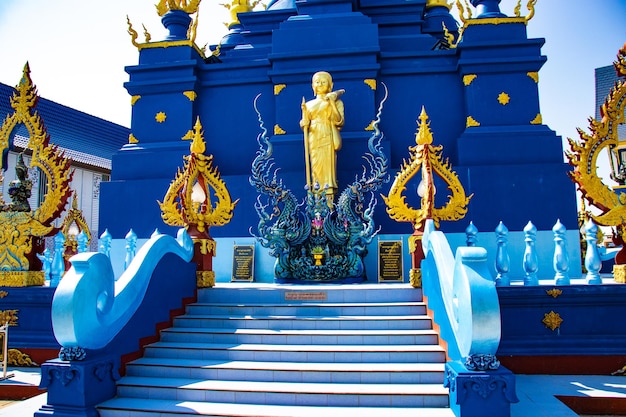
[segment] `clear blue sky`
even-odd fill
[[[2,64],[0,68],[0,82],[15,86],[19,80],[24,63],[29,60],[33,78],[41,96],[114,122],[129,126],[131,109],[129,97],[122,84],[128,79],[123,67],[137,64],[138,54],[126,32],[127,13],[137,30],[144,23],[156,41],[166,35],[154,8],[155,0],[110,0],[103,2],[72,0],[0,0],[0,44],[2,48]],[[529,38],[546,38],[542,53],[548,57],[548,61],[541,71],[539,84],[541,108],[544,123],[564,137],[577,137],[576,127],[587,128],[587,117],[595,115],[594,68],[612,64],[619,48],[626,42],[626,0],[538,0],[535,17],[528,24]],[[197,40],[200,45],[218,43],[226,30],[222,23],[229,18],[228,11],[215,0],[204,0],[201,5],[200,22]],[[501,7],[503,12],[512,15],[516,0],[502,0]],[[522,13],[526,14],[525,5],[527,1],[523,0]]]

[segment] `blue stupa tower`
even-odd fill
[[[239,23],[209,52],[200,50],[186,32],[192,17],[180,9],[167,12],[162,19],[170,34],[162,41],[139,44],[139,64],[127,67],[129,80],[125,85],[132,98],[131,140],[114,156],[111,182],[102,185],[101,227],[120,237],[131,227],[141,236],[147,236],[157,227],[164,229],[158,205],[190,146],[185,138],[198,117],[204,127],[207,146],[234,199],[240,199],[231,223],[212,232],[216,237],[250,237],[250,229],[258,220],[253,206],[257,196],[249,183],[250,165],[258,148],[256,139],[261,130],[253,105],[255,96],[265,125],[269,127],[276,162],[285,185],[305,196],[303,133],[299,126],[301,100],[312,98],[311,75],[320,70],[331,72],[336,89],[344,89],[345,123],[342,132],[344,145],[337,155],[340,188],[348,184],[360,170],[372,123],[385,86],[389,96],[379,126],[385,135],[383,144],[393,175],[415,142],[416,120],[423,105],[428,112],[433,133],[472,199],[466,219],[484,230],[492,230],[500,220],[513,230],[521,230],[530,219],[541,230],[549,230],[558,218],[569,229],[577,229],[575,187],[567,177],[560,137],[543,122],[538,99],[539,72],[547,58],[540,53],[544,40],[527,38],[527,18],[503,14],[497,0],[473,0],[474,16],[459,22],[454,19],[447,2],[436,0],[273,0],[265,10],[239,14]],[[382,206],[375,214],[381,235],[411,233],[408,225],[393,223],[386,214]],[[442,224],[444,231],[463,231],[465,224]],[[406,195],[420,205],[414,188]],[[446,200],[443,192],[436,198]]]

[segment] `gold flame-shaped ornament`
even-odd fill
[[[165,15],[168,11],[179,10],[183,11],[188,14],[193,14],[197,12],[201,0],[160,0],[156,7],[158,15],[161,16]]]
[[[30,77],[30,68],[26,62],[21,80],[10,100],[10,104],[14,111],[5,118],[0,130],[0,151],[5,152],[12,148],[13,133],[19,124],[26,128],[29,138],[26,148],[31,151],[30,168],[38,168],[46,182],[45,188],[47,191],[40,205],[35,210],[25,211],[14,211],[11,205],[3,207],[0,217],[0,286],[19,286],[42,285],[44,281],[43,272],[33,270],[34,257],[42,250],[40,238],[52,234],[55,230],[54,221],[60,217],[72,192],[70,188],[73,172],[70,166],[70,162],[56,146],[50,144],[50,137],[39,114],[35,109],[39,98],[37,90]],[[0,160],[0,168],[5,169]]]
[[[188,132],[185,138],[192,138],[190,149],[190,155],[184,157],[185,161],[183,171],[179,169],[166,194],[163,202],[158,202],[162,211],[162,217],[165,223],[169,225],[189,228],[193,224],[199,232],[207,232],[211,226],[219,226],[227,224],[231,220],[237,200],[233,202],[224,181],[220,177],[217,167],[213,166],[213,155],[205,156],[204,154],[206,148],[200,118],[198,117],[193,130]]]
[[[601,214],[591,214],[591,218],[598,224],[606,226],[619,226],[625,223],[626,217],[626,193],[616,191],[624,186],[611,187],[603,182],[597,171],[597,159],[603,149],[608,148],[610,154],[616,147],[623,147],[625,143],[620,143],[618,126],[625,124],[626,96],[626,81],[622,79],[617,81],[600,109],[601,119],[589,118],[591,135],[578,128],[581,141],[577,142],[568,138],[571,152],[566,152],[569,164],[575,168],[569,173],[571,178],[578,186],[582,194],[589,202],[600,210]],[[626,77],[626,43],[618,55],[618,60],[614,64],[619,77]],[[612,166],[614,172],[618,172],[623,168]],[[610,163],[614,163],[612,157]]]
[[[408,160],[404,160],[387,196],[383,196],[390,218],[400,222],[411,222],[415,230],[422,230],[425,219],[432,219],[438,228],[440,221],[454,221],[462,219],[467,212],[467,208],[472,195],[467,196],[463,187],[456,174],[451,168],[449,161],[442,158],[442,146],[433,146],[433,136],[425,109],[423,106],[418,122],[418,131],[416,135],[416,145],[409,147],[410,156]],[[409,207],[403,194],[407,187],[407,183],[421,171],[421,181],[418,187],[418,193],[421,198],[421,208],[416,208]],[[447,203],[442,207],[434,207],[435,188],[433,175],[440,177],[448,186],[450,193]]]

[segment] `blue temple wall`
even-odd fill
[[[345,89],[346,124],[342,132],[345,147],[338,153],[340,189],[360,173],[361,159],[370,131],[364,130],[375,117],[386,84],[389,96],[381,115],[380,129],[384,133],[383,146],[389,158],[391,181],[415,142],[416,124],[422,105],[426,108],[436,144],[440,144],[468,193],[473,195],[465,221],[473,221],[481,231],[490,230],[501,220],[511,229],[520,229],[531,219],[540,230],[549,230],[558,218],[570,230],[577,229],[575,188],[566,174],[560,137],[536,117],[540,113],[537,83],[529,74],[538,72],[547,58],[541,55],[542,39],[527,39],[525,23],[470,25],[457,49],[435,49],[442,36],[441,21],[452,27],[455,22],[443,7],[424,12],[426,1],[307,1],[280,4],[284,7],[240,15],[242,26],[223,39],[219,62],[205,62],[193,46],[143,48],[137,65],[126,68],[130,77],[126,85],[130,95],[140,97],[133,106],[132,132],[138,143],[125,145],[114,157],[111,182],[102,185],[101,232],[106,228],[114,235],[121,235],[131,228],[141,237],[148,237],[156,227],[173,235],[175,230],[162,224],[158,205],[189,149],[189,142],[181,139],[200,117],[207,146],[234,200],[239,199],[231,224],[210,230],[213,237],[246,238],[259,221],[253,207],[257,195],[248,182],[251,163],[258,148],[256,137],[262,132],[252,102],[259,93],[258,108],[271,140],[280,177],[298,197],[304,197],[304,153],[299,123],[301,99],[312,99],[310,80],[313,73],[324,69],[333,75],[335,89]],[[383,235],[409,234],[411,226],[390,221],[380,196],[374,218]],[[463,232],[466,222],[443,223],[441,227],[446,232]],[[406,189],[407,201],[417,208],[416,182]],[[445,185],[438,186],[437,205],[446,203]],[[507,104],[500,104],[497,99],[503,91],[511,98]],[[155,115],[162,111],[168,116],[164,122],[156,121]],[[376,79],[375,91],[363,82]],[[477,126],[467,124],[468,116],[481,123]],[[464,83],[466,75],[477,75],[469,84]],[[181,93],[195,91],[194,101]],[[379,193],[386,194],[392,183],[387,183]],[[280,84],[286,87],[278,93],[273,89]],[[285,133],[274,134],[275,125]]]

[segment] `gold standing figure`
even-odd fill
[[[314,74],[312,78],[312,88],[316,98],[306,102],[303,96],[302,103],[302,117],[300,125],[304,133],[304,141],[307,185],[312,189],[315,184],[326,190],[329,207],[333,205],[333,199],[338,189],[336,174],[336,152],[341,149],[342,143],[340,132],[344,124],[344,106],[340,97],[346,90],[332,91],[333,85],[332,76],[327,72],[320,71]]]

